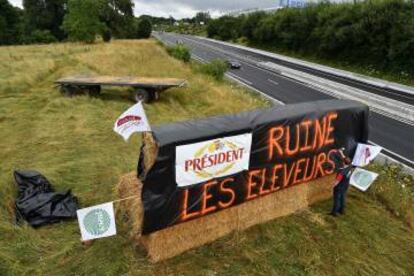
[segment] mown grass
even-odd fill
[[[251,109],[266,106],[266,102],[242,89],[193,72],[190,65],[186,65],[168,56],[165,50],[153,41],[115,41],[109,44],[84,45],[78,44],[61,44],[42,46],[0,47],[0,274],[1,275],[147,275],[184,274],[188,275],[239,274],[319,275],[372,274],[387,275],[408,274],[414,270],[414,236],[409,227],[413,187],[412,179],[400,175],[397,170],[388,171],[381,167],[373,169],[384,172],[370,193],[352,192],[349,199],[349,211],[346,216],[335,220],[326,215],[330,207],[330,202],[324,202],[302,212],[236,233],[167,261],[156,264],[149,263],[143,250],[134,246],[128,238],[127,226],[119,223],[117,236],[98,240],[89,248],[81,245],[77,221],[70,221],[34,229],[26,225],[18,226],[14,224],[13,203],[16,193],[12,172],[16,169],[36,169],[43,173],[58,190],[70,189],[79,199],[82,206],[94,205],[116,199],[114,188],[120,176],[136,169],[140,140],[136,134],[127,144],[112,131],[113,122],[131,103],[126,89],[105,89],[102,96],[98,98],[83,96],[68,98],[62,97],[53,86],[52,82],[59,77],[70,74],[88,73],[122,75],[138,75],[185,78],[189,80],[188,88],[173,89],[163,94],[158,102],[145,106],[150,122],[156,124]]]

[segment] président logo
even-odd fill
[[[233,174],[245,170],[249,169],[249,164],[251,144],[252,137],[251,133],[237,135],[213,139],[197,143],[180,146],[176,146],[176,178],[178,186],[182,187],[202,182],[210,179]]]
[[[128,115],[122,118],[117,121],[117,127],[119,127],[128,123],[138,124],[141,123],[142,119],[140,116],[130,115]]]
[[[211,177],[225,173],[233,167],[237,161],[243,159],[244,147],[240,147],[234,143],[224,140],[218,139],[202,147],[195,153],[194,158],[185,160],[185,172],[192,171],[199,176],[204,178]]]

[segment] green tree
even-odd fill
[[[208,29],[207,27],[208,36],[213,37],[217,37],[223,40],[232,40],[237,39],[240,35],[241,19],[230,16],[224,16],[220,18],[209,24]]]
[[[217,20],[211,20],[207,27],[207,33],[208,37],[209,37],[213,38],[218,37],[219,27],[219,21]]]
[[[247,15],[236,17],[225,16],[210,21],[207,29],[209,37],[213,37],[224,40],[234,40],[244,36],[252,43],[281,50],[285,50],[321,58],[347,62],[355,65],[372,67],[380,70],[410,77],[414,76],[414,1],[399,0],[375,1],[359,1],[355,3],[338,3],[322,2],[301,8],[285,8],[272,13]]]
[[[0,45],[7,45],[16,44],[20,42],[20,36],[21,16],[19,10],[11,5],[7,0],[0,0]]]
[[[100,14],[101,21],[103,21],[110,30],[112,34],[116,37],[121,38],[130,38],[134,37],[136,31],[133,10],[134,5],[132,0],[105,0],[105,4]]]
[[[210,12],[198,12],[194,18],[194,21],[199,24],[202,22],[205,24],[208,24],[211,19],[211,17],[209,13]]]
[[[93,43],[97,35],[102,33],[105,29],[105,24],[100,20],[101,10],[106,7],[106,2],[103,0],[68,0],[68,11],[64,18],[63,28],[68,35],[70,40],[75,41],[82,41],[88,43]]]
[[[266,13],[262,12],[254,12],[254,13],[247,15],[244,19],[242,23],[241,32],[242,35],[251,40],[254,40],[254,33],[258,27],[261,20],[265,17]]]
[[[55,37],[60,40],[64,40],[65,35],[61,27],[65,13],[65,5],[67,4],[67,0],[23,0],[24,13],[25,23],[25,29],[26,35],[30,35],[33,31],[38,30],[48,30]]]
[[[144,19],[139,20],[137,28],[137,38],[141,39],[142,38],[149,38],[151,34],[152,30],[152,25],[150,21],[148,19],[144,18]]]

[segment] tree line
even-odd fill
[[[172,32],[177,33],[195,35],[206,35],[206,25],[210,22],[211,18],[209,12],[198,12],[195,16],[191,17],[184,18],[177,20],[172,17],[166,18],[159,17],[157,18],[152,17],[152,23],[156,20],[157,24],[153,28],[158,31]]]
[[[75,41],[94,42],[97,36],[101,36],[105,41],[109,41],[112,37],[121,38],[146,38],[150,36],[152,29],[151,21],[146,17],[136,18],[133,13],[133,9],[134,5],[132,0],[23,0],[23,9],[12,6],[7,0],[0,0],[0,45],[6,45],[40,43],[48,43],[68,40]]]
[[[381,70],[399,72],[414,75],[414,0],[371,0],[357,3],[334,3],[324,2],[307,6],[303,8],[285,8],[272,13],[258,12],[237,17],[225,16],[210,21],[207,27],[208,36],[216,39],[237,41],[243,41],[251,45],[294,52],[301,54],[310,55],[326,59],[343,60],[353,64],[372,65]]]

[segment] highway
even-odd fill
[[[254,90],[263,94],[281,104],[288,104],[325,99],[332,99],[333,97],[297,81],[259,67],[256,65],[258,62],[267,61],[286,66],[275,59],[238,49],[232,46],[224,45],[211,41],[192,36],[167,33],[158,33],[155,35],[165,43],[170,44],[182,43],[191,48],[192,58],[202,61],[209,61],[215,59],[231,59],[239,61],[242,65],[241,69],[230,70],[228,75]],[[384,148],[383,153],[389,157],[402,163],[409,167],[414,169],[414,125],[399,121],[371,111],[370,116],[370,143],[377,144]],[[345,79],[341,80],[331,78],[315,72],[315,75],[328,78],[335,81],[355,87],[371,93],[379,94],[411,104],[412,99],[391,91],[387,91],[363,85],[359,83],[355,83]]]

